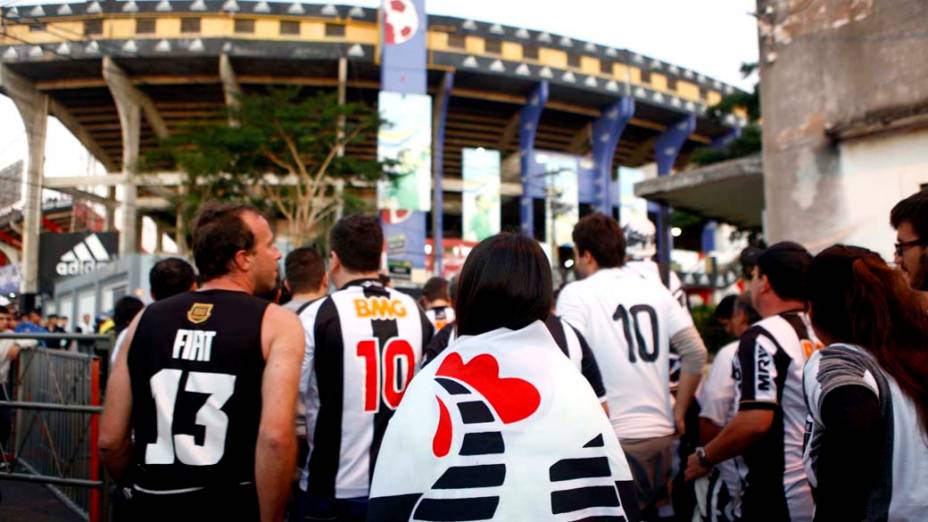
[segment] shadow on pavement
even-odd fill
[[[0,504],[0,522],[36,522],[40,521],[57,522],[79,522],[83,520],[63,504],[44,486],[39,484],[11,481],[0,481],[0,493],[2,497]]]

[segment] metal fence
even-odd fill
[[[0,480],[17,480],[44,483],[65,504],[90,522],[105,521],[108,508],[105,479],[98,456],[99,414],[101,410],[101,384],[105,382],[107,367],[107,354],[112,341],[110,337],[77,334],[0,334],[0,343],[7,339],[31,339],[57,346],[62,340],[77,340],[80,351],[57,350],[39,347],[22,349],[12,379],[11,401],[0,401],[0,405],[12,408],[14,412],[14,426],[10,446],[2,449],[9,462],[8,470],[0,473]]]

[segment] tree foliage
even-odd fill
[[[741,129],[741,133],[739,137],[733,140],[723,148],[703,148],[695,150],[690,159],[691,163],[701,166],[717,163],[724,161],[745,157],[760,152],[762,147],[762,131],[760,125],[756,123],[750,123]]]
[[[376,111],[364,104],[352,102],[339,104],[334,93],[304,95],[299,87],[272,89],[266,92],[243,94],[232,107],[215,119],[190,122],[180,131],[162,142],[158,150],[143,158],[148,167],[168,161],[185,172],[187,177],[177,208],[189,220],[203,202],[214,200],[252,203],[287,220],[289,237],[296,244],[303,244],[316,234],[318,225],[328,219],[348,197],[335,189],[335,182],[371,182],[381,179],[389,165],[378,161],[338,154],[339,150],[362,139],[365,133],[374,132],[383,124]]]
[[[733,113],[737,109],[743,109],[747,114],[749,124],[742,128],[740,135],[722,148],[703,148],[695,150],[690,159],[691,163],[702,166],[743,157],[760,152],[762,147],[762,130],[759,123],[761,118],[760,105],[760,93],[759,84],[755,84],[754,89],[750,92],[737,91],[722,98],[718,103],[707,109],[707,117],[722,125],[725,116]],[[741,64],[741,72],[744,77],[750,76],[757,68],[757,62]]]

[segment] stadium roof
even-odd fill
[[[379,83],[377,10],[355,6],[228,0],[162,0],[19,5],[1,9],[6,31],[0,39],[0,61],[50,97],[50,111],[112,172],[122,171],[122,140],[116,106],[101,69],[104,55],[110,57],[153,108],[144,115],[140,141],[143,154],[162,136],[191,119],[215,117],[226,104],[221,57],[231,65],[232,79],[246,91],[272,85],[302,85],[309,89],[334,89],[338,84],[338,59],[348,59],[347,98],[376,104]],[[618,146],[615,165],[638,166],[653,161],[656,136],[689,114],[697,115],[697,125],[677,161],[684,165],[691,151],[723,137],[744,123],[743,115],[731,115],[721,123],[705,116],[706,108],[737,89],[698,72],[624,50],[529,29],[442,16],[429,16],[428,43],[429,90],[436,93],[445,71],[455,71],[454,88],[449,106],[444,156],[446,177],[459,178],[462,147],[490,147],[508,154],[518,152],[518,116],[529,92],[542,80],[548,80],[551,92],[539,126],[535,148],[583,155],[590,151],[591,123],[619,96],[633,96],[637,109]],[[376,137],[372,131],[363,142],[349,148],[347,153],[371,158],[376,155]]]

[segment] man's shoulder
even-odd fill
[[[739,344],[739,340],[735,340],[725,345],[719,349],[715,356],[716,360],[723,359],[728,359],[729,361],[734,358],[737,352]]]

